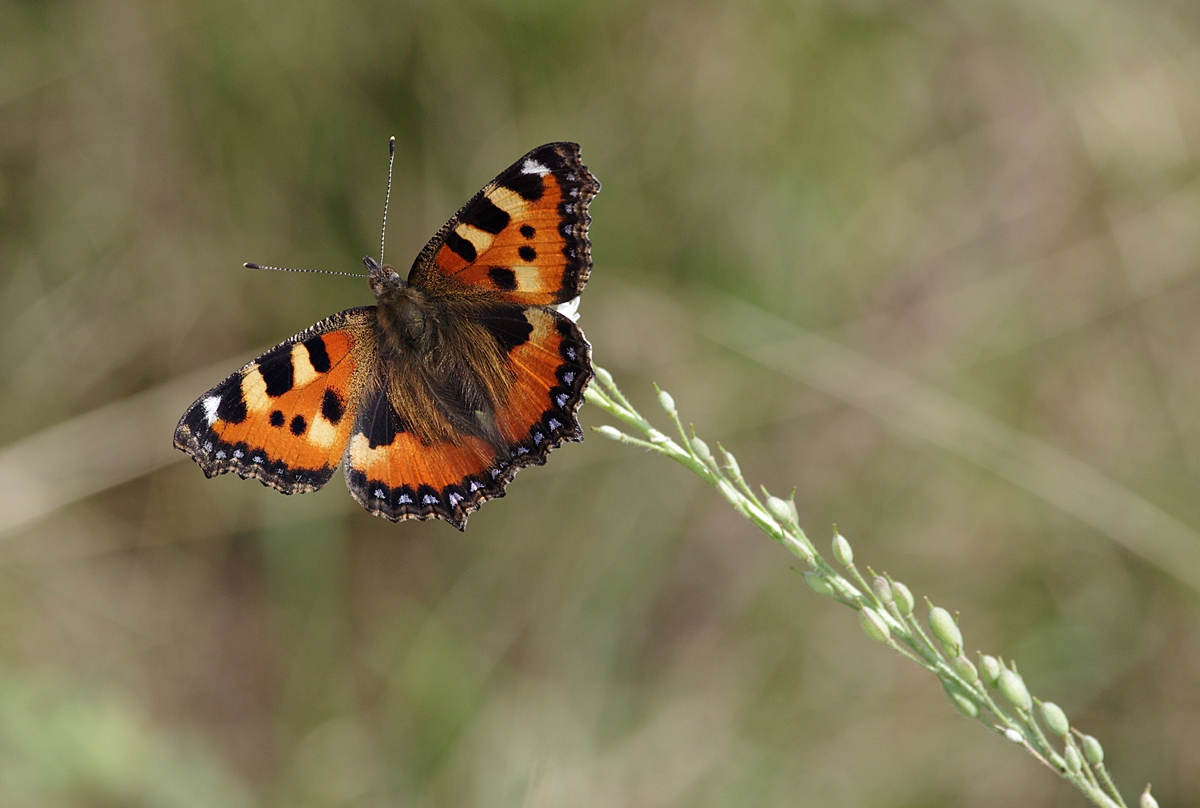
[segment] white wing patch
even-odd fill
[[[214,424],[218,417],[217,413],[221,402],[221,397],[213,395],[202,400],[202,405],[207,423],[210,427]]]
[[[579,316],[578,311],[581,297],[577,296],[576,297],[555,307],[557,311],[570,319],[574,322],[578,322]]]
[[[549,169],[545,166],[531,159],[526,159],[521,166],[521,172],[526,175],[535,174],[543,176],[549,173]]]

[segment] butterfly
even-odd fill
[[[377,304],[336,313],[257,357],[199,398],[183,415],[174,434],[174,445],[191,456],[209,478],[229,471],[289,494],[320,490],[341,464],[351,495],[370,513],[392,520],[441,518],[464,530],[468,515],[489,499],[501,497],[519,468],[543,464],[552,448],[583,437],[576,414],[592,374],[590,345],[574,321],[556,308],[579,297],[591,269],[588,205],[601,187],[581,161],[578,144],[561,142],[538,146],[494,178],[438,231],[417,256],[405,280],[381,260],[363,259]]]

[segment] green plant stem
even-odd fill
[[[1023,746],[1033,757],[1080,790],[1090,801],[1103,808],[1128,808],[1102,761],[1094,764],[1087,761],[1074,773],[1042,729],[1035,714],[1040,707],[1002,706],[981,676],[969,681],[959,670],[971,675],[973,668],[957,660],[958,669],[942,650],[941,640],[931,637],[913,612],[902,614],[895,602],[882,600],[852,560],[835,550],[834,556],[844,561],[849,577],[842,574],[819,553],[796,520],[794,501],[774,498],[763,487],[764,502],[745,481],[735,457],[718,443],[717,447],[724,463],[719,463],[705,444],[681,420],[672,397],[658,389],[659,400],[679,436],[680,443],[656,428],[630,404],[607,371],[596,367],[596,381],[587,388],[585,399],[642,436],[637,438],[612,426],[601,426],[595,431],[613,440],[667,456],[697,475],[765,534],[804,562],[820,583],[811,587],[859,612],[867,634],[935,675],[959,700],[951,696],[951,702],[959,712]],[[948,653],[958,657],[957,635],[949,639]],[[1064,747],[1083,753],[1073,737],[1067,736]],[[844,537],[837,536],[844,551],[850,548]]]

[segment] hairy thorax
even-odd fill
[[[495,412],[507,402],[513,376],[495,339],[472,315],[477,310],[489,306],[488,296],[466,289],[443,288],[428,293],[405,283],[388,267],[380,267],[372,275],[372,286],[377,298],[378,349],[387,355],[381,365],[387,375],[377,381],[385,386],[390,402],[406,428],[426,442],[455,441],[458,434],[479,437],[496,446],[504,445],[496,427]]]

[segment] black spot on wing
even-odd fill
[[[291,354],[290,350],[283,350],[276,354],[263,359],[258,365],[258,369],[265,381],[267,394],[272,397],[278,397],[290,391],[294,384],[294,374]]]
[[[537,259],[537,252],[533,247],[526,245],[522,245],[517,252],[523,261],[531,262]]]
[[[488,275],[496,287],[504,291],[515,291],[517,287],[516,277],[514,271],[510,268],[498,266],[491,266],[488,271]]]
[[[292,434],[296,436],[299,436],[303,434],[307,428],[307,423],[304,417],[300,415],[296,415],[292,420],[289,427]]]
[[[509,214],[494,204],[485,196],[477,196],[466,208],[461,215],[461,221],[493,235],[498,234],[506,228],[511,220]]]
[[[528,224],[520,226],[520,232],[522,236],[528,240],[533,238],[536,233],[536,229]]]
[[[270,413],[269,420],[270,424],[274,427],[282,427],[285,422],[284,414],[279,410],[275,410]]]
[[[498,307],[476,317],[478,321],[488,329],[499,345],[506,353],[527,342],[533,330],[533,326],[526,319],[522,309],[513,307]]]
[[[445,234],[444,244],[465,261],[469,263],[474,261],[477,257],[477,253],[473,244],[460,236],[451,229]]]
[[[543,177],[536,173],[525,174],[520,171],[518,166],[515,166],[499,178],[499,185],[515,192],[526,201],[533,202],[541,199],[545,192]]]
[[[326,389],[323,396],[321,406],[321,413],[324,418],[332,424],[337,425],[344,415],[344,403],[341,397],[332,389]]]
[[[327,373],[331,368],[331,361],[327,351],[325,343],[322,337],[318,335],[304,341],[303,344],[307,350],[311,364],[316,372],[321,373]]]

